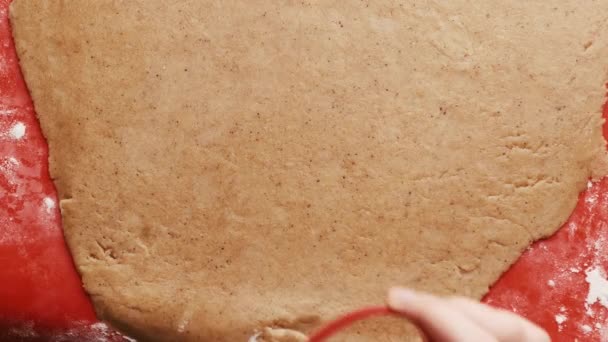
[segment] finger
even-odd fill
[[[432,341],[452,342],[469,341],[497,342],[499,341],[475,323],[467,316],[457,311],[443,299],[430,295],[416,292],[402,288],[394,288],[389,290],[388,301],[389,307],[415,322]]]
[[[511,341],[542,342],[550,342],[550,337],[545,331],[535,324],[524,318],[511,312],[505,310],[494,308],[467,298],[461,297],[448,298],[448,303],[456,310],[463,313],[485,330],[492,334],[500,341],[506,342]]]

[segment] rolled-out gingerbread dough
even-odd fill
[[[534,1],[311,1],[237,0],[233,1],[87,0],[58,1],[16,0],[10,10],[21,65],[50,148],[50,171],[59,192],[66,238],[85,286],[101,318],[143,340],[184,341],[242,341],[267,327],[309,331],[325,320],[362,305],[382,303],[387,287],[400,284],[441,294],[459,294],[479,298],[531,241],[552,234],[568,216],[589,176],[603,172],[604,155],[600,112],[608,66],[607,2],[582,3],[574,0]],[[375,320],[341,335],[349,341],[389,341],[414,338],[400,321]]]

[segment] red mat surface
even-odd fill
[[[115,342],[126,340],[97,322],[93,309],[83,289],[63,239],[55,189],[48,175],[48,150],[36,119],[32,103],[20,73],[8,22],[8,6],[11,0],[0,0],[0,341],[88,341],[95,340]],[[597,287],[606,278],[608,267],[607,244],[608,234],[608,178],[592,184],[580,197],[578,206],[567,223],[552,238],[533,244],[494,286],[484,300],[490,304],[506,308],[530,318],[547,329],[555,341],[608,341],[608,294],[597,293]]]

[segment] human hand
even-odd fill
[[[511,312],[486,305],[464,297],[440,297],[403,288],[392,288],[388,295],[388,304],[390,308],[402,314],[416,324],[421,330],[429,342],[462,342],[466,341],[493,342],[551,342],[548,334],[538,326],[526,319]]]

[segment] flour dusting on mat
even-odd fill
[[[91,328],[97,331],[104,333],[108,332],[108,327],[105,323],[101,322],[98,322],[91,325]]]
[[[608,308],[608,280],[601,274],[604,274],[603,270],[599,267],[595,267],[587,270],[585,279],[589,285],[589,291],[587,295],[585,307],[586,306],[589,311],[591,305],[598,302],[604,307]]]
[[[19,166],[20,164],[18,160],[14,157],[8,157],[8,161],[13,165],[15,166]]]
[[[43,199],[43,203],[45,207],[47,212],[51,212],[51,210],[55,208],[55,202],[52,198],[48,197],[46,197]]]
[[[137,342],[115,331],[103,322],[98,322],[93,324],[76,324],[71,328],[53,337],[49,342],[63,342],[67,341],[72,342],[80,341],[95,342],[111,342],[120,341]]]
[[[16,109],[1,108],[0,111],[0,116],[9,116],[13,115],[16,111]]]
[[[9,184],[15,184],[16,170],[20,163],[16,158],[12,157],[8,157],[0,160],[0,176],[5,177]]]
[[[563,323],[567,321],[567,316],[563,314],[559,314],[555,315],[555,320],[558,325],[558,330],[561,331],[563,327],[562,326]]]
[[[117,335],[121,337],[125,341],[131,342],[136,341],[125,336],[118,334],[112,330],[105,323],[101,322],[97,322],[90,326],[91,330],[94,332],[94,336],[92,336],[94,342],[105,342],[114,341]]]
[[[598,198],[596,194],[591,194],[593,195],[590,195],[585,198],[585,202],[589,205],[592,205],[597,203]]]
[[[9,133],[11,138],[16,139],[20,139],[24,137],[26,132],[26,126],[21,122],[17,122],[16,124],[12,126]]]
[[[591,326],[584,324],[582,325],[581,326],[581,330],[582,330],[584,334],[588,334],[594,329]]]

